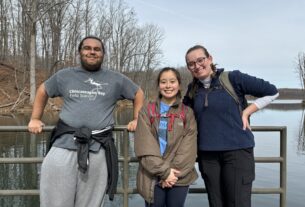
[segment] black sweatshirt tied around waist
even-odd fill
[[[118,155],[117,150],[112,137],[112,127],[106,130],[99,133],[92,133],[91,129],[85,127],[79,128],[75,128],[70,126],[65,123],[60,119],[51,134],[50,142],[49,142],[47,151],[49,150],[57,138],[64,134],[74,134],[74,138],[77,143],[78,148],[77,150],[77,154],[79,170],[83,173],[87,171],[89,163],[89,144],[92,139],[100,143],[103,148],[105,149],[105,153],[108,172],[107,188],[106,192],[109,196],[109,200],[113,200],[117,185],[118,177]]]

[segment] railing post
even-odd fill
[[[287,169],[287,129],[285,126],[284,128],[280,130],[280,155],[283,159],[282,163],[281,161],[280,164],[280,186],[282,190],[282,191],[280,194],[280,207],[286,207],[286,195],[287,189],[286,185]]]
[[[123,205],[124,207],[128,207],[128,199],[129,177],[129,142],[128,133],[127,129],[124,129],[123,134],[124,132],[123,139],[123,154],[124,158],[123,165],[123,170],[124,174],[123,177],[124,181],[123,182]]]

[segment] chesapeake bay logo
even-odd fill
[[[93,88],[90,90],[79,90],[73,89],[69,90],[70,97],[79,98],[87,98],[90,100],[95,100],[98,95],[103,96],[105,96],[106,93],[102,91],[103,87],[106,85],[108,85],[108,83],[96,82],[98,81],[93,80],[93,78],[90,78],[84,81],[84,82],[90,85]]]

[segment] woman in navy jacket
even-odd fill
[[[207,49],[200,45],[196,45],[188,50],[185,56],[188,70],[190,71],[193,77],[193,82],[189,84],[188,89],[183,101],[187,105],[191,106],[194,111],[198,128],[198,160],[199,168],[207,190],[210,207],[251,207],[251,193],[252,183],[255,177],[255,167],[253,149],[254,145],[254,137],[251,131],[249,120],[249,116],[258,110],[266,106],[278,97],[278,92],[275,86],[266,81],[237,71],[229,71],[229,79],[243,106],[244,95],[250,95],[258,98],[251,104],[241,110],[239,105],[220,83],[219,76],[223,71],[223,69],[216,69],[212,56],[208,53]]]

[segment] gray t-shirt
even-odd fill
[[[118,100],[126,99],[133,100],[139,87],[123,74],[113,71],[104,68],[95,72],[90,72],[80,67],[73,67],[60,70],[48,79],[45,83],[46,90],[49,97],[62,97],[64,102],[62,109],[59,116],[64,122],[70,126],[77,128],[83,127],[87,127],[93,130],[98,129],[102,129],[110,125],[114,125],[113,111]],[[56,140],[53,146],[71,149],[78,149],[73,139],[73,136],[67,134]],[[100,149],[100,144],[93,142],[90,147],[91,150],[96,151]]]

